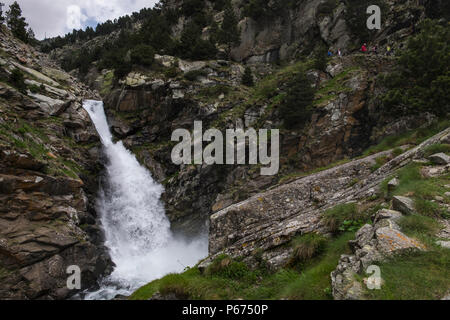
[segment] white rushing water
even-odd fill
[[[165,214],[164,205],[159,201],[164,188],[152,179],[151,173],[147,169],[140,165],[135,156],[125,148],[121,141],[114,144],[101,101],[86,100],[83,105],[84,109],[88,112],[100,136],[107,160],[105,181],[100,192],[97,203],[97,208],[105,234],[105,244],[109,249],[112,260],[116,265],[112,274],[102,281],[100,290],[86,294],[86,299],[110,299],[118,295],[128,295],[141,286],[153,280],[173,272],[181,272],[187,266],[192,266],[207,255],[207,237],[189,241],[182,239],[177,239],[170,230],[170,223]]]

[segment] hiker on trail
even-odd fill
[[[329,49],[327,55],[329,56],[327,57],[332,57],[333,55],[332,51],[330,50],[332,49]]]
[[[387,56],[391,56],[392,52],[392,49],[390,45],[388,45],[386,50],[386,54]]]
[[[368,44],[364,43],[361,48],[361,52],[363,53],[367,53],[367,45]]]
[[[340,57],[342,57],[342,53],[340,47],[337,52],[337,55]]]
[[[373,45],[372,52],[376,55],[378,55],[378,49],[376,45],[374,47]]]

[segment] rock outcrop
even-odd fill
[[[377,157],[388,154],[389,152],[350,162],[322,172],[305,177],[254,196],[242,202],[228,207],[212,215],[210,221],[210,252],[212,256],[203,262],[205,266],[218,255],[224,253],[234,257],[243,257],[251,262],[253,254],[258,250],[264,250],[263,256],[267,262],[275,268],[283,266],[290,255],[283,246],[296,236],[301,234],[313,232],[328,233],[327,227],[321,222],[323,212],[328,208],[353,201],[361,201],[375,195],[381,182],[395,173],[395,171],[409,163],[416,158],[422,158],[425,150],[428,146],[438,143],[450,135],[449,128],[412,149],[393,159],[373,173],[370,169]],[[388,237],[395,236],[395,231],[382,229],[380,235]],[[357,181],[354,185],[351,181]]]
[[[372,225],[367,224],[360,229],[356,234],[356,240],[351,240],[350,245],[354,255],[342,255],[336,270],[331,273],[333,296],[336,300],[360,300],[364,298],[364,291],[362,283],[357,280],[355,276],[363,274],[370,266],[387,258],[406,251],[417,250],[426,250],[426,246],[418,241],[403,234],[397,223],[402,216],[401,212],[383,209],[376,214]]]
[[[98,136],[87,114],[82,107],[82,100],[86,98],[98,98],[96,94],[62,71],[44,55],[16,39],[1,25],[0,50],[1,54],[0,81],[0,299],[66,299],[77,292],[67,288],[67,267],[75,265],[80,267],[82,290],[95,285],[98,278],[110,269],[111,263],[107,251],[102,245],[102,234],[96,222],[94,202],[98,186],[98,178],[101,167],[98,161]],[[25,80],[13,82],[10,76],[14,69],[19,70]]]

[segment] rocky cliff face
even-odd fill
[[[436,118],[429,114],[395,119],[380,113],[377,97],[384,89],[377,79],[380,74],[389,72],[395,61],[390,57],[353,55],[333,59],[325,72],[306,64],[298,64],[283,68],[269,63],[294,60],[299,57],[309,57],[316,46],[323,45],[349,53],[358,48],[360,40],[348,26],[346,2],[333,3],[332,8],[325,6],[326,1],[311,0],[284,7],[275,15],[256,20],[244,14],[245,1],[234,1],[233,6],[238,17],[241,17],[241,44],[232,50],[233,62],[221,60],[203,61],[185,61],[173,57],[156,55],[157,69],[138,68],[117,85],[113,83],[113,71],[91,69],[85,80],[100,92],[104,98],[110,122],[117,137],[125,140],[126,145],[133,150],[166,188],[165,201],[169,217],[176,224],[195,231],[209,215],[278,183],[285,176],[297,171],[306,171],[357,155],[384,136],[431,123]],[[315,112],[310,122],[302,130],[281,132],[282,169],[277,177],[261,177],[251,167],[195,166],[174,166],[170,160],[171,151],[170,134],[177,128],[192,129],[194,120],[202,120],[205,128],[281,128],[282,122],[278,108],[286,91],[285,82],[301,68],[306,68],[317,89]],[[411,23],[427,17],[427,11],[415,1],[394,2],[388,1],[387,11],[383,13],[384,29],[374,36],[381,49],[388,43],[395,48],[400,48],[411,33]],[[241,85],[240,81],[244,70],[244,63],[251,66],[257,80],[262,82],[255,91]],[[217,12],[208,1],[205,9],[220,23],[224,12]],[[182,16],[172,34],[177,37],[190,18]],[[168,8],[181,9],[181,1],[168,1]],[[273,76],[277,81],[263,81]],[[208,27],[203,36],[208,37]]]
[[[97,278],[109,270],[111,263],[107,253],[102,245],[100,228],[96,225],[96,216],[94,205],[101,165],[98,161],[99,154],[97,134],[81,104],[83,99],[98,97],[95,93],[61,70],[44,55],[14,39],[7,29],[1,26],[0,35],[0,275],[0,299],[64,299],[75,293],[66,288],[67,266],[78,265],[82,273],[82,289],[95,285]]]

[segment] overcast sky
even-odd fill
[[[139,10],[145,7],[152,7],[159,0],[19,0],[18,2],[22,9],[23,15],[35,33],[38,39],[43,39],[45,36],[52,37],[59,35],[63,35],[70,31],[88,26],[96,26],[98,22],[103,22],[109,19],[112,20],[119,17]],[[2,10],[6,12],[14,0],[0,0],[7,5]]]

